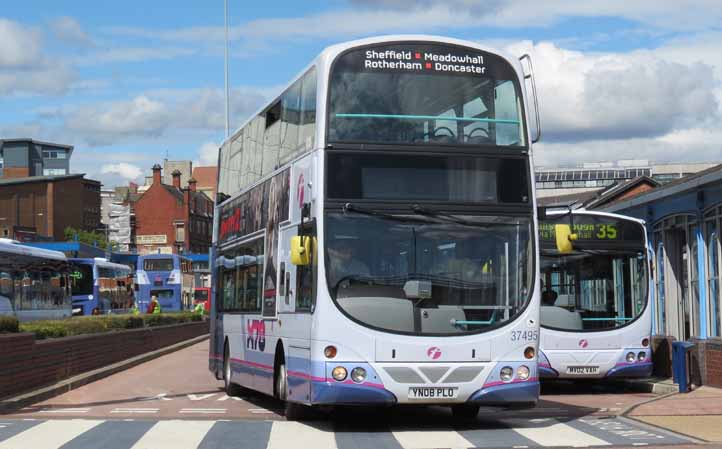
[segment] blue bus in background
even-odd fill
[[[69,258],[74,270],[70,273],[72,297],[72,316],[94,315],[110,313],[127,313],[134,303],[133,280],[133,272],[129,266],[110,262],[104,258]]]
[[[138,307],[142,313],[147,310],[152,296],[156,296],[163,312],[187,310],[192,309],[194,285],[194,277],[192,269],[192,261],[188,258],[174,254],[150,254],[138,256],[136,279],[136,290]]]

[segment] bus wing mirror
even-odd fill
[[[310,243],[311,239],[308,237],[296,236],[291,237],[291,264],[298,266],[304,266],[309,265],[310,261]]]
[[[571,225],[563,224],[557,224],[554,226],[555,232],[555,237],[557,249],[560,254],[564,254],[572,252],[574,248],[573,245],[573,241],[577,240],[577,234],[571,232]]]

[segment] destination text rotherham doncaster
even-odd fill
[[[469,73],[476,74],[485,74],[486,67],[483,66],[484,62],[483,56],[476,56],[466,55],[460,56],[449,54],[438,54],[426,52],[420,52],[388,50],[380,52],[373,50],[367,50],[365,56],[364,67],[370,69],[391,69],[415,71],[428,70],[443,72]]]

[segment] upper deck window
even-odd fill
[[[518,79],[513,67],[501,57],[488,53],[461,47],[426,44],[395,44],[352,50],[341,55],[334,63],[330,79],[330,92],[328,142],[384,143],[389,144],[526,146]]]

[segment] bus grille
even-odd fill
[[[465,383],[473,381],[483,370],[484,366],[461,366],[453,369],[447,366],[422,366],[417,369],[413,367],[383,367],[383,369],[395,382],[405,384],[412,384],[437,383],[441,380],[442,383]]]

